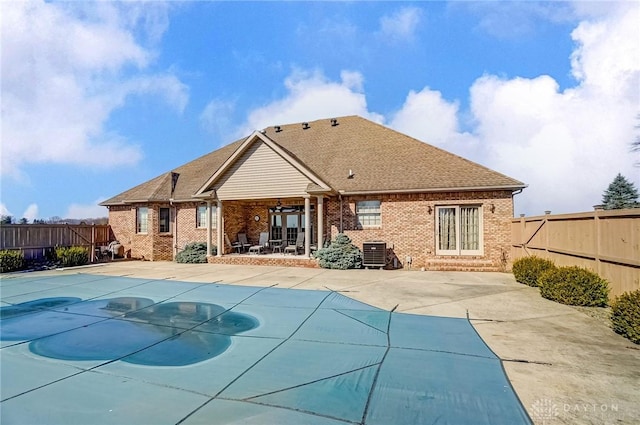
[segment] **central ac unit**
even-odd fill
[[[363,247],[363,266],[368,268],[369,267],[377,267],[381,268],[385,267],[386,263],[386,243],[379,241],[373,241],[369,242],[364,242]]]

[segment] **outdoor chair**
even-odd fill
[[[244,251],[251,247],[251,245],[248,241],[246,233],[238,233],[237,235],[238,243],[241,244],[241,250]]]
[[[269,233],[267,232],[261,232],[260,234],[259,241],[257,245],[254,245],[249,248],[249,254],[255,253],[256,254],[260,254],[265,247],[266,247],[268,243]]]
[[[239,242],[240,241],[231,243],[229,239],[227,234],[225,233],[224,235],[226,244],[237,251],[239,254],[243,248],[242,244]]]
[[[297,236],[295,244],[285,247],[284,252],[285,254],[290,253],[296,254],[297,255],[300,249],[304,250],[304,233],[300,232],[297,235]]]

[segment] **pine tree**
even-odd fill
[[[626,178],[619,173],[603,194],[602,203],[607,210],[613,209],[634,208],[640,207],[638,200],[639,194],[633,183],[628,181]]]

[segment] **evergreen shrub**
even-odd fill
[[[626,292],[615,298],[612,304],[612,315],[611,317],[613,330],[636,344],[640,344],[640,289],[630,292]]]
[[[55,256],[61,267],[70,267],[84,265],[89,262],[89,254],[88,250],[82,247],[76,246],[70,247],[57,247],[55,250]]]
[[[0,250],[0,273],[10,272],[20,270],[24,268],[25,264],[24,256],[22,252],[17,250]]]
[[[207,244],[200,242],[194,242],[186,245],[184,249],[176,255],[175,261],[179,263],[207,263]],[[211,252],[212,256],[217,254],[217,246],[212,246]]]
[[[344,270],[349,269],[356,269],[362,267],[362,251],[352,243],[351,239],[345,234],[341,233],[336,236],[334,241],[330,243],[328,247],[320,249],[313,254],[319,261],[319,265],[323,268]]]
[[[538,279],[541,274],[547,270],[555,268],[555,266],[553,262],[549,260],[534,256],[520,258],[514,261],[512,268],[512,271],[516,280],[521,283],[534,287],[538,287]]]
[[[540,293],[542,297],[567,305],[605,307],[608,303],[608,295],[609,291],[608,282],[596,274],[586,269],[574,266],[549,269],[542,273],[537,281],[540,288]]]

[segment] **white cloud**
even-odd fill
[[[214,99],[208,103],[200,115],[199,118],[201,126],[208,132],[215,135],[222,140],[232,132],[233,125],[232,122],[233,114],[235,110],[235,102],[218,99]]]
[[[122,136],[109,132],[105,125],[111,113],[125,103],[127,96],[134,95],[159,94],[180,112],[187,102],[187,88],[173,75],[142,75],[141,71],[153,61],[153,53],[136,41],[134,34],[141,33],[135,25],[142,25],[150,40],[156,38],[166,24],[162,19],[164,6],[152,3],[142,8],[135,4],[93,3],[48,3],[34,1],[2,3],[2,106],[3,114],[2,137],[2,174],[16,178],[22,178],[22,164],[52,162],[97,167],[135,164],[143,157],[140,148]]]
[[[426,87],[421,92],[410,91],[403,106],[394,115],[389,123],[390,126],[397,130],[431,144],[443,146],[458,132],[458,103],[450,103],[443,99],[441,93]]]
[[[237,137],[245,136],[252,131],[264,128],[269,125],[308,121],[336,116],[359,115],[382,123],[382,116],[368,111],[365,96],[362,91],[363,85],[363,79],[360,73],[348,71],[341,72],[341,82],[333,82],[328,79],[319,71],[312,72],[296,71],[284,81],[287,92],[285,97],[271,102],[250,112],[247,121],[238,129]]]
[[[67,212],[64,218],[77,219],[82,219],[97,218],[108,217],[108,209],[105,207],[98,205],[98,204],[107,198],[98,198],[94,203],[88,204],[71,204],[68,208]]]
[[[33,222],[33,220],[38,218],[39,213],[39,209],[37,204],[33,203],[29,205],[20,218],[26,218],[29,222]]]
[[[491,167],[529,183],[529,188],[516,198],[517,212],[538,213],[548,209],[558,213],[589,209],[601,201],[602,193],[619,171],[637,184],[639,177],[638,169],[633,167],[634,157],[629,153],[639,103],[638,92],[640,73],[640,45],[637,41],[637,24],[640,20],[640,10],[638,6],[629,7],[625,5],[616,5],[607,15],[581,22],[572,35],[577,44],[572,59],[572,69],[579,82],[578,86],[561,92],[555,80],[547,76],[530,79],[517,78],[506,81],[494,76],[485,76],[477,80],[471,88],[471,111],[478,124],[475,132],[485,150],[482,161]]]
[[[613,97],[625,101],[633,102],[637,108],[640,103],[640,43],[638,39],[638,23],[640,19],[640,6],[636,3],[628,3],[611,8],[610,15],[605,19],[594,19],[581,22],[572,33],[572,38],[579,45],[572,55],[572,73],[581,83],[581,88],[589,94],[605,97]]]
[[[421,20],[422,14],[422,10],[416,7],[405,7],[398,10],[391,15],[385,15],[380,20],[380,34],[384,39],[396,41],[403,40],[412,40]]]
[[[497,38],[519,38],[539,31],[544,21],[559,22],[566,22],[576,18],[576,12],[571,3],[558,1],[552,2],[541,2],[521,1],[499,2],[493,1],[479,2],[449,2],[450,7],[466,9],[479,17],[477,28]],[[607,2],[578,2],[594,4]]]
[[[11,216],[13,215],[7,208],[3,203],[0,203],[0,215],[3,216]]]

